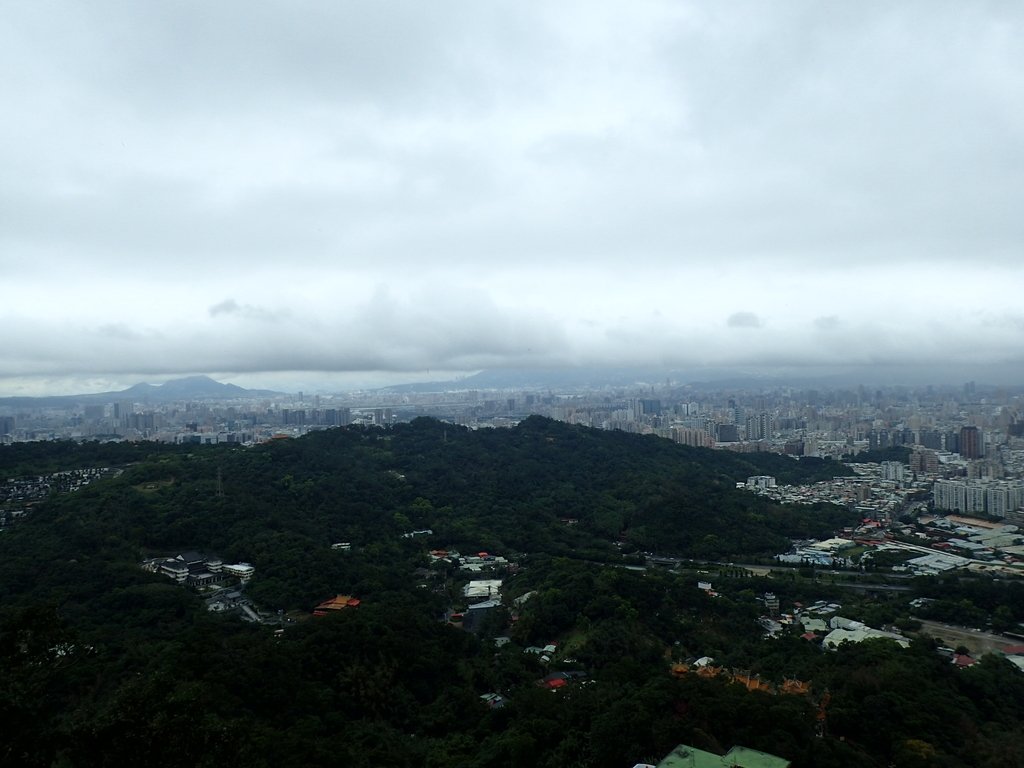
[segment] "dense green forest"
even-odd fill
[[[923,638],[907,649],[877,641],[828,653],[794,635],[763,639],[757,597],[770,588],[787,601],[817,599],[839,589],[799,578],[753,579],[726,566],[694,565],[691,571],[639,570],[633,553],[651,551],[707,561],[766,555],[789,547],[789,537],[827,536],[856,517],[831,506],[788,508],[734,488],[750,474],[773,474],[783,483],[827,479],[849,471],[837,462],[690,449],[661,439],[592,430],[532,417],[513,429],[474,431],[424,418],[387,429],[339,428],[254,447],[38,444],[0,447],[0,478],[115,463],[126,471],[71,494],[54,495],[0,535],[0,764],[24,766],[162,765],[627,766],[660,758],[680,741],[720,752],[737,743],[785,756],[796,766],[1015,766],[1024,764],[1024,677],[1005,660],[988,657],[972,669],[956,670]],[[247,594],[281,623],[262,627],[206,611],[201,594],[138,566],[144,558],[197,549],[256,566]],[[444,619],[460,602],[465,577],[447,560],[432,562],[426,552],[437,548],[495,552],[515,564],[502,570],[504,600],[474,635]],[[778,684],[792,676],[811,683],[804,696],[751,691],[725,679],[670,675],[670,662],[705,655]],[[997,608],[999,590],[949,584],[943,594]],[[315,604],[338,593],[357,595],[360,606],[320,618],[309,617]],[[895,598],[862,598],[860,610],[892,621],[906,612]],[[545,690],[536,683],[552,672],[576,673],[560,690]],[[719,599],[696,588],[698,569],[711,569]],[[549,663],[523,649],[550,643],[558,649]],[[495,691],[507,705],[490,709],[479,697]],[[919,593],[942,593],[943,584],[926,583]],[[817,736],[822,702],[828,702],[826,724]]]

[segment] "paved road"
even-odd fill
[[[946,646],[953,648],[962,645],[968,648],[972,655],[976,657],[986,653],[997,651],[1009,646],[1022,644],[1018,640],[990,633],[928,620],[922,620],[922,633],[930,636],[939,638]]]

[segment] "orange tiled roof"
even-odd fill
[[[722,667],[713,667],[709,665],[698,669],[696,674],[701,677],[706,678],[710,678],[717,677],[722,671]]]
[[[339,594],[335,597],[321,603],[316,607],[315,611],[321,611],[340,610],[349,607],[357,607],[361,602],[359,599],[351,596]]]
[[[810,693],[810,684],[806,682],[794,679],[785,679],[781,689],[783,693],[787,693],[800,695],[804,695]]]

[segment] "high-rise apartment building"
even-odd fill
[[[762,412],[758,414],[746,417],[745,423],[746,431],[746,438],[749,440],[762,440],[771,438],[774,430],[773,419],[770,413]]]
[[[901,482],[904,478],[904,466],[901,462],[895,461],[886,461],[881,463],[881,474],[883,480]]]
[[[937,473],[939,470],[939,462],[937,454],[933,451],[929,450],[914,450],[910,456],[910,468],[912,472],[919,473]]]
[[[958,510],[964,513],[986,513],[992,515],[1005,516],[1021,508],[1024,503],[1024,486],[1018,481],[941,480],[935,483],[933,489],[934,506],[938,510]]]
[[[965,426],[961,428],[959,436],[959,452],[962,457],[969,459],[974,459],[981,458],[983,454],[982,440],[980,430],[975,426]]]

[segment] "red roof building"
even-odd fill
[[[323,616],[330,612],[334,612],[348,608],[353,608],[359,606],[361,602],[359,599],[351,596],[339,594],[335,597],[320,603],[313,611],[313,616]]]

